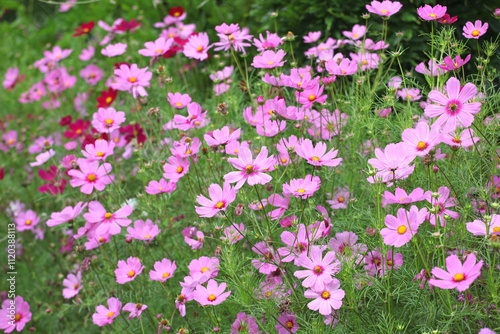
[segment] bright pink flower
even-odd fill
[[[348,38],[349,38],[353,40],[357,40],[361,38],[365,35],[366,31],[366,26],[363,26],[356,24],[353,27],[352,32],[350,31],[343,31],[342,34]]]
[[[76,277],[74,274],[70,274],[64,279],[63,280],[62,284],[65,288],[62,291],[63,297],[66,299],[72,298],[72,297],[76,296],[83,286],[82,287],[81,280],[81,271],[78,271]]]
[[[342,76],[351,75],[357,72],[358,68],[358,65],[356,61],[348,59],[349,58],[343,58],[339,64],[336,60],[332,59],[326,62],[325,67],[328,72],[332,75]]]
[[[228,126],[224,126],[221,130],[217,129],[204,135],[204,138],[208,146],[214,146],[225,145],[232,141],[240,139],[241,128],[231,132]]]
[[[267,147],[263,146],[254,161],[251,150],[245,147],[241,148],[238,153],[238,158],[229,158],[227,161],[240,171],[236,172],[230,172],[224,176],[225,181],[232,183],[237,182],[235,188],[236,189],[240,189],[247,181],[250,186],[257,184],[265,184],[271,181],[272,177],[265,173],[274,165],[274,157],[272,154],[269,158]]]
[[[120,284],[124,284],[127,282],[133,281],[137,275],[141,274],[144,268],[141,263],[140,259],[135,257],[128,257],[127,261],[121,260],[118,261],[118,268],[114,270],[116,277],[116,282]]]
[[[258,124],[257,123],[256,130],[257,134],[268,137],[273,137],[280,133],[284,132],[286,127],[286,121],[274,120],[272,120],[266,117],[262,125]]]
[[[80,56],[79,54],[79,59],[82,61],[87,61],[91,59],[94,55],[95,51],[95,48],[92,46],[88,46],[87,48],[82,50]]]
[[[149,274],[150,276],[150,280],[157,281],[159,281],[163,283],[168,279],[170,279],[173,275],[177,267],[174,260],[173,262],[168,259],[165,258],[161,260],[163,261],[156,261],[154,264],[154,270],[150,270]]]
[[[126,120],[125,112],[121,111],[116,111],[114,108],[111,107],[107,108],[99,108],[98,111],[93,114],[92,126],[98,131],[102,133],[110,133],[115,130],[119,129],[120,125]]]
[[[451,18],[449,14],[445,14],[442,18],[438,19],[438,22],[442,24],[449,25],[457,21],[457,16],[452,17]]]
[[[191,246],[192,250],[201,250],[203,246],[204,236],[203,232],[197,230],[196,235],[194,238],[190,238],[186,236],[184,238],[185,242],[190,246]]]
[[[500,236],[500,215],[492,214],[490,222],[486,223],[480,220],[475,220],[466,224],[468,231],[476,236],[492,235],[495,234]]]
[[[219,238],[222,240],[226,243],[229,244],[234,244],[240,240],[244,238],[246,231],[247,231],[243,223],[238,224],[240,225],[234,224],[230,224],[232,225],[224,229],[224,236]]]
[[[321,291],[325,289],[326,285],[332,282],[333,280],[332,276],[340,271],[340,262],[336,260],[335,252],[331,251],[327,252],[323,258],[321,247],[313,246],[310,250],[309,254],[310,258],[307,255],[307,253],[302,253],[299,257],[298,266],[306,268],[308,270],[301,270],[295,271],[294,276],[300,279],[304,279],[302,282],[302,286],[311,288],[315,291]]]
[[[488,28],[488,23],[486,22],[483,24],[480,20],[476,20],[474,24],[471,23],[473,22],[467,22],[463,28],[463,36],[470,39],[472,38],[475,39],[479,39],[479,37],[485,34]]]
[[[321,31],[316,31],[318,32],[309,32],[307,36],[303,36],[304,42],[305,43],[313,43],[317,41],[318,41],[321,36]]]
[[[378,182],[383,182],[385,183],[407,178],[414,170],[415,166],[409,166],[416,156],[407,151],[405,143],[401,142],[400,143],[387,145],[383,152],[380,148],[375,148],[375,154],[376,158],[369,159],[368,162],[371,166],[375,168],[377,172],[375,176],[370,176],[367,181],[371,183]]]
[[[298,332],[297,331],[299,327],[293,312],[291,313],[293,314],[287,314],[280,316],[277,318],[277,322],[275,328],[278,332],[278,334],[286,334]]]
[[[408,195],[405,190],[398,187],[396,187],[394,195],[388,191],[385,191],[385,193],[381,195],[385,199],[385,203],[390,204],[408,204],[424,200],[426,196],[422,188],[416,188]]]
[[[219,50],[229,51],[231,48],[237,52],[241,52],[246,55],[245,47],[251,46],[251,44],[244,41],[250,41],[253,35],[249,35],[249,28],[242,28],[244,29],[234,31],[229,34],[217,34],[220,39],[220,41],[213,44],[215,46],[214,51],[221,51]]]
[[[27,323],[31,320],[32,316],[29,305],[21,296],[17,296],[13,299],[6,299],[2,302],[2,306],[0,310],[0,329],[4,331],[4,333],[10,333],[15,330],[18,332],[22,331]]]
[[[229,24],[223,23],[222,24],[215,27],[215,29],[218,33],[222,34],[229,35],[238,31],[240,28],[238,23],[234,24],[233,23]]]
[[[446,265],[447,271],[437,267],[432,268],[432,273],[437,279],[430,279],[429,283],[442,289],[456,289],[461,292],[467,290],[481,273],[481,269],[483,265],[483,259],[476,263],[476,256],[472,253],[467,256],[467,257],[464,263],[462,264],[457,255],[451,255],[446,258]]]
[[[222,189],[218,184],[211,184],[208,190],[210,199],[208,199],[202,195],[197,196],[196,200],[198,204],[202,205],[201,207],[195,206],[196,212],[200,217],[205,217],[209,218],[214,216],[221,211],[226,211],[228,205],[234,201],[236,197],[237,189],[230,186],[229,182],[225,182]]]
[[[302,73],[297,69],[293,67],[289,76],[288,76],[283,73],[280,75],[281,80],[285,86],[295,88],[293,89],[301,90],[306,89],[310,89],[316,86],[318,83],[319,76],[313,79],[310,72]],[[284,100],[277,100],[282,101],[284,106]],[[272,101],[271,99],[267,101]],[[279,113],[282,114],[284,113]]]
[[[289,195],[284,197],[276,193],[271,195],[268,200],[268,203],[275,207],[277,207],[278,208],[268,213],[268,216],[271,217],[271,220],[275,220],[278,219],[283,216],[283,215],[288,208],[289,206],[289,202],[290,200]]]
[[[208,58],[208,50],[212,47],[209,44],[209,38],[207,32],[203,32],[196,35],[191,35],[188,40],[188,41],[184,46],[183,52],[186,57],[191,58],[197,59],[202,61]]]
[[[145,305],[138,303],[127,303],[123,308],[122,310],[125,311],[130,312],[130,314],[128,318],[129,320],[134,317],[140,318],[141,313],[147,308],[147,305]]]
[[[34,227],[39,223],[40,217],[37,216],[36,212],[35,212],[31,210],[27,210],[20,213],[18,215],[15,219],[16,227],[17,231],[34,230]]]
[[[281,261],[285,262],[289,262],[294,261],[294,265],[299,265],[299,258],[301,254],[307,254],[310,242],[314,241],[313,240],[313,235],[311,231],[303,224],[298,224],[298,231],[296,234],[288,231],[281,232],[281,241],[288,247],[280,247],[277,251],[281,258]]]
[[[170,150],[173,155],[177,155],[184,158],[192,156],[194,161],[196,164],[196,156],[200,149],[201,145],[201,141],[196,137],[192,138],[188,137],[184,137],[179,141],[175,141],[170,149]],[[237,143],[236,141],[231,143]],[[225,147],[227,148],[230,144],[227,144],[229,145]]]
[[[131,226],[127,227],[127,233],[128,231],[127,237],[131,237],[133,239],[146,241],[149,243],[162,231],[158,229],[158,225],[154,224],[149,218],[145,222],[142,220],[138,220],[134,221],[134,225],[132,228]]]
[[[152,73],[147,71],[148,67],[143,68],[139,69],[136,63],[129,66],[125,64],[121,64],[119,69],[114,69],[114,74],[116,77],[117,87],[114,88],[123,91],[128,91],[132,94],[135,99],[138,95],[143,96],[148,96],[148,95],[144,87],[149,87],[150,85],[149,81],[150,81],[152,77]]]
[[[402,134],[402,139],[406,146],[408,151],[412,154],[418,156],[423,157],[429,153],[433,149],[441,142],[441,135],[436,127],[431,127],[425,122],[419,122],[414,130],[410,128],[404,130]]]
[[[172,45],[174,41],[174,39],[173,38],[165,39],[164,37],[160,37],[153,42],[147,42],[143,45],[147,48],[139,50],[138,53],[144,56],[149,57],[155,57],[160,56],[164,54],[169,50]]]
[[[197,301],[200,305],[204,306],[209,305],[217,305],[226,300],[231,293],[231,291],[223,293],[227,285],[223,281],[219,286],[216,281],[212,279],[210,279],[207,284],[207,288],[203,287],[202,285],[198,285],[195,290],[193,294],[193,299]]]
[[[305,199],[314,195],[315,192],[320,189],[321,181],[318,176],[313,176],[309,174],[303,179],[294,179],[290,180],[290,184],[283,183],[283,194],[286,196],[292,195],[295,197]]]
[[[322,95],[324,89],[324,85],[318,84],[311,88],[312,89],[305,90],[301,92],[295,90],[296,101],[301,104],[302,104],[303,108],[311,108],[314,102],[319,103],[324,103],[329,95],[326,94]]]
[[[169,92],[168,95],[167,99],[171,106],[177,109],[182,109],[188,105],[191,101],[191,97],[187,94],[183,94],[179,93],[178,92],[174,93]]]
[[[96,313],[92,314],[93,323],[101,327],[108,324],[111,324],[115,318],[119,316],[122,305],[118,298],[112,297],[107,300],[108,306],[107,309],[104,305],[100,305],[96,307]]]
[[[282,58],[287,54],[280,48],[277,52],[271,51],[273,50],[268,50],[264,51],[261,55],[255,56],[251,65],[255,68],[263,68],[267,69],[279,67],[283,66],[286,61]]]
[[[81,186],[80,191],[85,194],[91,194],[94,188],[100,191],[104,190],[105,186],[111,183],[114,178],[114,175],[108,175],[112,168],[111,164],[105,163],[99,166],[99,161],[94,161],[90,162],[84,159],[78,159],[78,163],[80,170],[73,169],[68,171],[68,175],[73,177],[70,181],[71,186],[75,188]]]
[[[179,129],[185,131],[191,128],[199,128],[205,125],[205,117],[207,113],[207,110],[203,111],[200,105],[196,102],[192,102],[187,105],[188,116],[184,116],[179,114],[176,114],[173,119],[174,124],[173,125],[174,128]]]
[[[343,187],[345,188],[340,188],[336,190],[333,194],[328,194],[328,198],[331,198],[325,202],[331,205],[331,209],[346,209],[347,207],[347,203],[349,202],[350,192],[349,192],[347,187]]]
[[[429,213],[430,222],[434,227],[435,225],[436,214],[440,221],[442,227],[445,225],[446,220],[443,216],[447,215],[454,219],[459,219],[460,215],[456,212],[446,209],[449,207],[456,206],[457,204],[456,200],[452,197],[450,197],[450,190],[446,187],[440,187],[438,190],[438,198],[434,197],[429,190],[425,195],[427,200],[431,205],[435,207],[436,213],[430,212]]]
[[[14,86],[15,86],[19,76],[19,69],[16,67],[12,67],[14,68],[8,68],[6,73],[5,75],[5,79],[3,82],[3,86],[6,90],[14,88]]]
[[[417,232],[418,229],[425,219],[428,211],[425,207],[419,211],[416,206],[412,206],[410,210],[408,211],[401,207],[397,212],[397,217],[388,214],[385,218],[385,223],[387,227],[383,228],[380,232],[380,234],[383,238],[385,244],[391,246],[400,247],[408,243]]]
[[[324,142],[320,141],[316,144],[316,147],[313,147],[313,142],[309,139],[304,139],[296,149],[296,154],[306,160],[310,165],[317,166],[323,166],[334,167],[338,166],[342,162],[342,158],[334,159],[337,155],[338,151],[333,148],[326,153],[327,149],[327,146]]]
[[[254,39],[253,41],[255,46],[257,47],[257,51],[261,52],[270,49],[275,49],[277,48],[284,43],[283,41],[277,34],[266,31],[266,36],[265,40],[261,32],[259,35],[259,39],[255,38]]]
[[[393,253],[392,249],[388,251],[385,259],[385,263],[382,263],[381,267],[379,269],[379,275],[381,276],[385,276],[389,275],[390,271],[395,270],[399,270],[403,263],[403,255],[400,253],[396,253],[393,257]]]
[[[193,259],[188,266],[189,272],[190,270],[190,275],[194,276],[195,274],[200,273],[205,275],[210,278],[214,278],[218,275],[220,264],[218,258],[214,257],[210,258],[205,256],[203,256],[198,259]]]
[[[56,46],[53,47],[52,51],[47,50],[43,52],[45,58],[50,61],[53,62],[58,62],[66,58],[72,53],[72,49],[64,49],[64,50],[60,47],[56,45]]]
[[[145,186],[145,192],[151,195],[154,195],[162,193],[170,193],[175,190],[176,190],[177,186],[176,185],[176,181],[171,180],[167,182],[166,180],[162,178],[159,182],[153,180],[149,182],[148,186]]]
[[[121,227],[126,227],[132,223],[132,220],[126,218],[131,214],[133,210],[132,206],[126,205],[113,213],[107,211],[99,201],[91,201],[88,206],[89,212],[83,215],[87,222],[95,224],[92,228],[92,231],[96,231],[97,234],[105,234],[109,233],[113,235],[119,234],[121,231]]]
[[[448,56],[443,59],[444,65],[440,64],[436,65],[441,69],[442,69],[446,71],[450,71],[455,70],[461,67],[467,63],[470,60],[471,56],[470,53],[463,61],[460,56],[461,55],[457,55],[454,60]]]
[[[324,289],[320,291],[316,291],[309,289],[304,292],[304,297],[315,299],[307,304],[308,308],[315,311],[319,311],[320,314],[325,315],[330,315],[333,310],[339,309],[342,305],[342,300],[345,295],[344,290],[340,289],[340,281],[332,277],[332,281],[326,285]]]
[[[467,128],[460,133],[457,131],[446,134],[442,134],[441,137],[442,142],[452,147],[452,149],[457,149],[461,147],[464,148],[469,147],[473,145],[481,139],[478,137],[473,137],[474,133],[473,129]]]
[[[185,303],[193,299],[193,288],[189,288],[183,287],[180,294],[179,295],[176,299],[175,302],[176,307],[179,311],[183,318],[186,314],[186,308]]]
[[[447,8],[446,6],[442,6],[438,4],[433,7],[429,5],[426,5],[422,7],[417,8],[417,12],[418,14],[423,20],[430,21],[436,20],[441,18],[446,14]]]
[[[186,174],[188,173],[190,164],[189,160],[186,158],[182,158],[178,156],[170,156],[169,158],[163,167],[165,173],[163,173],[163,177],[173,182],[176,182]]]
[[[427,75],[431,75],[435,77],[442,75],[446,72],[448,71],[448,65],[444,66],[443,65],[439,66],[437,63],[436,59],[432,58],[434,59],[429,60],[427,68],[424,62],[419,63],[415,68],[415,71],[422,74]],[[447,61],[451,61],[452,63],[451,58],[447,57],[449,59],[445,59],[445,64]],[[453,63],[453,67],[455,67],[454,65]]]
[[[78,217],[85,207],[87,207],[87,203],[79,202],[73,207],[69,206],[65,207],[61,212],[53,212],[50,219],[46,222],[47,226],[51,227],[72,221]]]
[[[366,5],[366,9],[371,13],[377,14],[384,17],[388,17],[392,15],[397,13],[401,9],[402,5],[401,3],[397,1],[393,2],[386,0],[381,2],[377,1],[373,0],[370,5]]]
[[[98,139],[92,144],[85,145],[85,150],[81,151],[84,156],[88,162],[95,161],[102,161],[104,162],[107,157],[113,154],[113,151],[116,144],[112,141],[108,142],[107,140],[102,139]]]

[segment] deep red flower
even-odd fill
[[[122,19],[122,21],[116,26],[115,30],[118,31],[131,31],[135,29],[141,25],[141,23],[136,21],[136,19],[133,19],[129,22],[125,21],[127,20]]]
[[[67,183],[66,179],[62,178],[56,179],[56,176],[58,176],[58,170],[55,165],[51,165],[47,170],[40,169],[38,172],[39,176],[44,180],[48,182],[48,183],[41,186],[38,189],[39,192],[44,193],[48,192],[52,195],[57,195],[55,194],[61,193],[62,194]]]
[[[453,23],[457,21],[457,16],[452,17],[451,18],[449,14],[445,14],[443,17],[437,20],[440,23],[448,25]]]
[[[4,167],[3,167],[1,168],[0,169],[0,181],[4,179]]]
[[[184,48],[181,46],[172,46],[169,50],[162,55],[162,58],[170,58],[174,56],[176,54]]]
[[[121,62],[117,63],[114,63],[114,68],[116,69],[120,69],[120,66],[123,65],[128,65],[126,66],[130,67],[130,64],[126,62]]]
[[[110,106],[116,98],[117,97],[117,93],[118,91],[113,89],[110,87],[107,91],[105,90],[102,91],[100,96],[96,99],[98,103],[97,108],[106,108]]]
[[[87,34],[94,28],[95,24],[94,20],[89,22],[83,23],[82,22],[81,26],[75,29],[75,34],[74,32],[73,37],[75,37]]]
[[[125,134],[125,139],[129,144],[135,137],[139,146],[142,146],[146,139],[143,128],[137,123],[133,125],[129,125],[122,127],[120,127],[120,133]]]
[[[184,8],[180,6],[176,7],[174,7],[169,10],[169,15],[174,16],[172,17],[177,17],[181,16],[184,12]]]
[[[61,126],[65,126],[71,123],[72,119],[72,116],[71,115],[67,115],[69,116],[62,117],[59,123]]]
[[[74,123],[70,123],[69,126],[69,130],[65,131],[64,133],[64,137],[69,138],[74,138],[79,136],[84,135],[84,133],[90,125],[90,121],[89,120],[85,121],[82,119],[77,119]]]
[[[84,139],[82,143],[81,148],[84,149],[86,145],[90,144],[94,144],[96,140],[102,139],[108,141],[108,137],[109,138],[107,133],[99,133],[95,128],[91,128],[91,133],[85,135]]]

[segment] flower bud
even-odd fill
[[[292,41],[295,39],[295,34],[294,36],[293,32],[289,31],[286,36],[286,39]]]
[[[440,170],[439,169],[437,166],[433,165],[432,168],[433,172],[436,173]]]
[[[440,195],[438,192],[432,192],[431,195],[433,198],[437,198],[441,196]]]
[[[431,235],[434,237],[440,237],[441,236],[440,232],[435,232]]]
[[[496,209],[500,206],[499,203],[495,202],[493,202],[492,204],[491,202],[491,207],[494,209]]]
[[[367,227],[366,230],[368,235],[373,236],[375,236],[377,234],[377,230],[374,228]]]
[[[263,105],[265,102],[265,100],[263,96],[257,96],[255,100],[255,102],[259,105]]]
[[[496,8],[498,9],[495,9],[494,14],[494,16],[498,19],[500,19],[500,8]]]
[[[370,18],[370,14],[368,13],[366,13],[361,16],[361,17],[366,20]]]
[[[132,242],[132,238],[130,237],[126,237],[125,241],[127,242],[125,243],[131,243]]]

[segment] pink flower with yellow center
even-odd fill
[[[168,157],[167,163],[163,167],[164,171],[163,176],[164,178],[173,182],[176,182],[186,174],[188,173],[190,164],[188,158],[181,158],[180,156],[175,155]]]
[[[197,286],[193,294],[193,299],[197,301],[200,305],[204,306],[209,305],[217,305],[223,302],[231,293],[231,291],[224,292],[227,286],[226,282],[222,282],[219,286],[216,281],[212,279],[210,279],[207,284],[206,288],[201,285]]]
[[[138,51],[139,54],[148,57],[157,57],[162,55],[169,51],[174,41],[174,39],[173,38],[165,39],[164,37],[160,37],[153,42],[147,42],[143,45],[147,48]]]
[[[196,201],[201,207],[195,206],[196,212],[200,217],[205,217],[209,218],[214,216],[221,211],[226,211],[230,203],[234,201],[236,197],[237,189],[230,186],[229,182],[225,182],[222,189],[218,184],[212,184],[208,189],[210,200],[202,195],[197,196]]]
[[[467,230],[475,236],[493,235],[494,234],[500,236],[500,215],[493,214],[490,221],[486,223],[486,222],[479,220],[475,220],[466,224]]]
[[[112,155],[114,150],[115,144],[113,141],[108,142],[107,140],[101,139],[97,139],[93,144],[89,144],[85,145],[85,150],[81,151],[83,155],[87,158],[87,161],[93,161],[97,160],[104,161],[108,156]]]
[[[238,158],[229,158],[227,161],[240,171],[227,173],[224,177],[225,181],[232,183],[236,182],[235,188],[240,189],[247,181],[250,186],[258,184],[265,184],[271,181],[272,177],[265,173],[274,165],[274,156],[272,155],[268,157],[268,152],[267,147],[263,146],[260,151],[257,157],[253,159],[251,150],[245,146],[238,150]]]
[[[392,15],[397,13],[402,8],[402,4],[401,3],[397,1],[393,2],[386,0],[381,2],[377,1],[372,1],[370,5],[366,5],[366,9],[371,13],[377,14],[384,17],[388,17]]]
[[[437,20],[441,18],[446,14],[447,8],[446,6],[442,6],[438,4],[439,5],[437,5],[433,7],[429,5],[425,5],[421,7],[420,6],[417,10],[418,15],[424,20],[429,21]]]
[[[149,271],[150,279],[150,280],[157,281],[164,283],[164,282],[172,277],[174,273],[177,268],[175,261],[171,261],[165,258],[160,261],[156,261],[154,264],[154,270]]]
[[[471,23],[473,22],[467,22],[463,28],[463,36],[470,39],[479,39],[479,37],[485,34],[488,28],[488,23],[486,22],[483,24],[480,20],[476,20],[474,24]]]
[[[400,247],[408,243],[417,232],[418,229],[425,219],[428,212],[426,208],[419,210],[416,206],[412,206],[410,210],[408,211],[401,207],[397,212],[397,217],[388,214],[385,218],[386,227],[381,230],[380,234],[383,238],[385,244],[391,246]]]
[[[98,111],[93,114],[92,125],[96,130],[102,133],[110,133],[120,128],[120,126],[126,119],[124,111],[116,111],[114,108],[110,107],[108,108],[99,108]]]
[[[304,279],[302,282],[302,286],[311,288],[315,291],[320,291],[326,288],[324,287],[333,281],[332,276],[340,271],[340,264],[336,258],[335,252],[331,251],[327,252],[323,258],[321,247],[313,246],[310,250],[308,258],[307,253],[300,254],[298,261],[298,266],[308,269],[295,271],[294,276],[300,279]]]
[[[402,139],[406,146],[409,152],[417,156],[423,157],[429,153],[433,149],[441,142],[441,135],[438,130],[434,127],[430,127],[426,122],[419,122],[415,129],[405,129],[402,134]]]
[[[191,35],[188,40],[188,41],[184,46],[183,52],[186,57],[191,58],[197,59],[202,61],[208,58],[208,50],[213,46],[209,46],[209,38],[207,32],[203,32],[196,35]]]
[[[288,196],[301,197],[299,198],[305,199],[314,195],[315,192],[320,189],[321,181],[318,176],[307,175],[304,179],[294,179],[290,180],[290,184],[283,184],[283,195]]]
[[[262,68],[269,69],[283,66],[286,61],[282,58],[287,54],[280,48],[277,52],[271,51],[273,50],[268,50],[264,51],[261,55],[255,56],[251,65],[255,68]]]
[[[474,281],[478,278],[481,273],[481,269],[483,265],[483,259],[476,263],[476,256],[472,253],[467,256],[467,257],[464,263],[461,262],[457,255],[451,255],[446,258],[446,265],[447,271],[444,270],[438,267],[433,268],[431,273],[437,278],[435,279],[430,279],[429,283],[442,289],[456,289],[460,292],[467,290]]]
[[[118,268],[114,270],[116,278],[116,282],[120,284],[124,284],[127,282],[133,281],[137,275],[141,274],[144,268],[141,263],[140,259],[135,257],[129,257],[126,261],[122,260],[118,261]]]
[[[315,86],[310,89],[305,90],[301,91],[295,91],[296,101],[301,104],[303,108],[311,108],[315,102],[318,103],[324,103],[329,95],[325,94],[323,96],[324,85],[320,86],[318,82]]]
[[[85,159],[78,159],[78,163],[80,170],[73,169],[68,171],[68,175],[72,177],[70,183],[72,187],[81,187],[80,191],[85,194],[91,194],[94,188],[99,191],[103,191],[106,185],[111,183],[115,176],[107,174],[112,170],[111,164],[105,163],[99,166],[99,161],[92,161],[90,162]]]
[[[323,166],[334,167],[338,166],[342,162],[342,158],[334,158],[337,156],[338,150],[330,149],[327,153],[327,146],[323,141],[319,141],[314,148],[312,141],[309,139],[303,139],[295,150],[298,156],[299,156],[306,160],[308,164],[315,166]]]
[[[96,313],[92,314],[93,323],[101,327],[112,323],[115,318],[119,316],[121,308],[122,308],[122,304],[118,298],[112,297],[107,300],[108,307],[107,309],[104,305],[100,305],[96,307]]]
[[[344,290],[340,289],[340,281],[332,277],[332,281],[325,285],[325,287],[321,290],[308,289],[304,293],[305,298],[315,299],[307,304],[308,308],[315,311],[319,311],[319,313],[326,316],[331,314],[335,310],[339,309],[342,305],[342,299],[344,298],[345,294]]]

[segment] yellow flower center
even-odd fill
[[[133,277],[135,274],[135,272],[131,270],[131,271],[128,272],[128,277]]]
[[[148,234],[143,237],[147,238],[151,238],[151,235]]]
[[[156,54],[159,54],[163,52],[163,50],[162,49],[158,49],[157,51],[156,49]]]
[[[288,329],[291,329],[293,326],[293,322],[291,321],[287,321],[289,322],[285,322],[287,323],[285,324]]]
[[[104,217],[106,218],[104,219],[108,219],[112,217],[112,214],[110,213],[106,213]]]
[[[323,271],[323,270],[320,266],[316,266],[313,271],[317,274],[321,274]]]
[[[287,161],[287,159],[283,158],[281,160],[282,163],[286,163]]]
[[[320,161],[319,157],[315,156],[310,159],[312,160],[320,162],[318,161]]]
[[[25,225],[29,225],[28,226],[32,224],[32,221],[30,220],[26,220],[25,223]]]
[[[389,12],[386,10],[381,10],[381,13],[385,14]]]
[[[96,180],[96,175],[92,173],[88,175],[87,178],[88,181],[92,182]]]
[[[86,33],[90,32],[89,31],[89,29],[87,28],[83,28],[83,32]]]
[[[245,169],[246,173],[249,174],[253,173],[254,171],[254,169],[252,165],[247,165]]]
[[[20,314],[16,314],[14,318],[16,322],[20,320],[21,319],[21,315]]]
[[[434,18],[438,17],[437,16],[437,15],[432,13],[427,15]]]
[[[180,12],[176,12],[172,15],[175,17],[178,17],[182,14]]]
[[[82,132],[82,130],[81,129],[77,129],[76,132],[77,134],[81,134]]]
[[[104,241],[106,240],[102,237],[100,237],[98,241],[100,243],[106,242]]]
[[[129,78],[129,82],[134,83],[138,80],[134,77],[130,77],[132,78]]]
[[[109,312],[107,316],[108,316],[108,319],[112,317],[114,314],[114,312]]]
[[[8,140],[9,145],[11,145],[15,142],[14,141],[13,139],[9,139],[9,142]]]
[[[338,202],[343,203],[345,200],[345,198],[341,196],[339,197],[338,198]]]
[[[472,36],[476,37],[481,33],[477,30],[474,30],[471,34]]]
[[[428,147],[427,143],[423,142],[424,141],[419,141],[417,145],[418,150],[424,150]]]
[[[220,201],[216,203],[215,207],[218,209],[222,209],[224,207],[224,203],[221,201]]]
[[[270,65],[271,65],[275,62],[271,61],[267,64]]]
[[[97,152],[96,156],[99,157],[105,156],[104,155],[104,153],[99,151],[100,152]]]
[[[183,167],[179,167],[176,169],[177,173],[182,173],[183,171]]]
[[[113,120],[111,119],[107,119],[106,118],[105,123],[109,125],[113,124]],[[107,99],[106,101],[109,103]],[[112,98],[107,98],[110,99]]]
[[[80,284],[74,284],[74,289],[78,289],[79,285]]]
[[[365,59],[363,62],[363,65],[367,65],[368,63]]]
[[[455,282],[459,282],[465,279],[464,275],[460,273],[458,273],[454,275],[453,279]]]
[[[208,298],[210,302],[211,301],[214,301],[216,299],[215,295],[211,294],[210,294]]]
[[[393,261],[392,260],[388,260],[387,262],[388,266],[392,266],[393,265]]]
[[[169,277],[170,275],[170,273],[167,273],[167,272],[163,274],[162,277],[165,278]]]
[[[397,232],[400,234],[404,234],[407,230],[407,227],[403,225],[402,225],[397,228]]]
[[[329,299],[330,295],[331,294],[327,291],[323,291],[321,295],[323,299]]]
[[[112,99],[111,97],[107,97],[105,100],[106,103],[111,103]]]
[[[176,106],[182,106],[182,103],[176,102],[178,103],[175,103]]]
[[[203,48],[204,47],[201,46],[197,47],[197,51],[200,52],[204,51],[203,50]]]
[[[303,189],[298,189],[297,192],[303,193],[306,191]]]
[[[356,38],[360,35],[357,34],[353,34],[353,37]]]
[[[202,274],[203,273],[208,270],[210,270],[206,267],[203,267],[201,270]]]
[[[266,293],[266,296],[269,297],[272,295],[272,291],[270,291]]]
[[[316,99],[316,96],[312,94],[308,97],[308,100],[312,102],[313,101]]]

